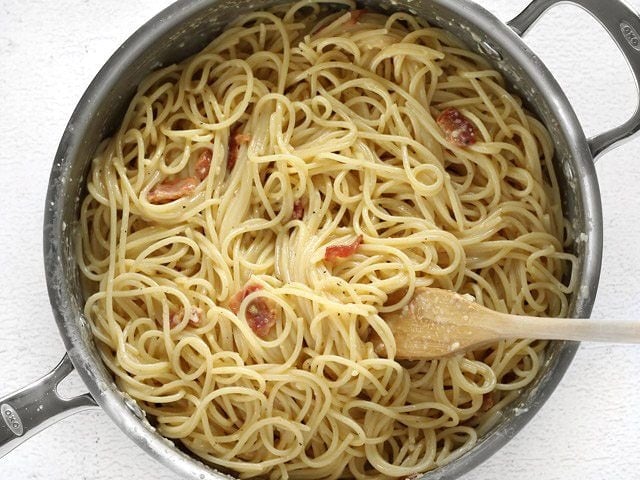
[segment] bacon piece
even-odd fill
[[[249,142],[251,138],[248,134],[237,133],[238,127],[237,127],[231,131],[229,141],[228,148],[227,171],[232,171],[236,163],[239,149],[240,145],[244,144]]]
[[[197,178],[201,181],[205,179],[208,176],[211,164],[212,158],[212,151],[209,149],[205,149],[200,155],[195,165],[195,171]]]
[[[354,10],[350,12],[350,19],[343,25],[349,25],[347,26],[355,25],[363,14],[367,13],[367,10],[363,9],[358,9],[360,10]]]
[[[198,326],[203,321],[204,317],[204,311],[197,307],[191,307],[191,313],[189,319],[189,324],[193,326]],[[180,323],[184,315],[184,311],[181,307],[178,311],[171,313],[169,321],[170,328],[175,328]]]
[[[336,245],[327,247],[325,253],[324,260],[329,261],[334,261],[340,258],[345,258],[353,255],[362,242],[363,238],[362,234],[358,236],[351,244],[343,245]]]
[[[189,195],[194,192],[199,182],[196,177],[189,177],[185,178],[181,178],[165,181],[156,185],[148,194],[148,199],[150,203],[157,204],[163,204],[183,197]]]
[[[444,110],[437,118],[437,122],[445,134],[447,140],[455,145],[462,147],[469,146],[476,143],[476,133],[472,123],[456,108],[451,107]]]
[[[304,205],[303,200],[299,199],[294,202],[293,207],[292,219],[299,220],[303,218],[304,214]]]
[[[267,336],[276,322],[276,312],[274,303],[269,299],[262,297],[258,297],[250,302],[246,307],[245,312],[245,318],[250,327],[258,337],[264,338]],[[229,304],[230,309],[236,314],[240,311],[240,307],[245,298],[252,293],[264,289],[261,285],[247,285],[230,299]]]
[[[483,400],[481,408],[482,411],[485,412],[489,411],[495,405],[495,401],[493,397],[492,393],[487,393],[483,395]]]
[[[245,297],[256,291],[262,290],[263,288],[262,286],[255,284],[250,285],[246,285],[243,289],[239,291],[230,299],[229,304],[230,309],[236,314],[239,312],[240,306]]]

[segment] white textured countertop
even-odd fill
[[[0,397],[48,372],[65,353],[48,302],[42,259],[42,221],[49,171],[57,145],[73,108],[92,78],[110,54],[139,26],[168,4],[170,0],[100,1],[0,0],[0,366]],[[463,480],[517,479],[527,480],[579,478],[583,480],[640,479],[640,347],[583,344],[559,388],[531,423],[500,451]],[[551,11],[526,39],[557,77],[572,102],[588,135],[622,123],[632,112],[637,100],[630,75],[610,40],[588,15],[574,7],[562,6]],[[129,439],[98,409],[77,414],[49,428],[0,460],[0,480],[42,479],[59,480],[79,479],[106,480],[149,478],[156,480],[178,480],[177,476],[158,465]],[[597,167],[604,213],[604,267],[592,316],[605,319],[640,317],[640,139],[636,139],[602,157]],[[487,0],[480,3],[506,21],[527,4],[526,0]],[[71,390],[83,391],[77,377]],[[630,1],[640,11],[640,0]]]

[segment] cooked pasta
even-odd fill
[[[418,287],[431,286],[470,294],[480,303],[498,311],[563,317],[567,313],[573,255],[566,252],[559,192],[552,165],[553,149],[548,131],[507,88],[502,76],[448,33],[406,13],[387,15],[359,10],[349,1],[330,3],[305,1],[241,16],[203,50],[180,63],[155,71],[140,85],[117,132],[98,147],[87,182],[88,193],[81,206],[77,263],[91,286],[84,309],[101,355],[121,390],[139,402],[162,435],[180,442],[198,457],[247,477],[315,479],[404,477],[433,469],[464,455],[494,423],[499,411],[534,379],[544,358],[545,343],[537,340],[503,341],[478,351],[432,361],[400,361],[384,315],[405,307]],[[375,354],[371,337],[384,342],[386,356]]]

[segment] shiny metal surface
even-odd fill
[[[94,151],[100,140],[115,130],[138,84],[150,71],[182,59],[204,47],[228,22],[249,9],[283,3],[288,0],[257,1],[253,0],[195,0],[177,2],[152,19],[127,40],[100,71],[84,94],[70,120],[59,146],[51,173],[44,223],[45,264],[51,305],[69,356],[96,402],[126,434],[148,453],[186,479],[203,480],[233,478],[193,458],[156,433],[136,404],[118,390],[98,355],[82,312],[84,296],[74,257],[74,232],[87,171]],[[512,88],[551,130],[556,149],[555,164],[560,183],[564,212],[570,221],[574,236],[571,248],[579,257],[577,269],[578,287],[570,302],[570,316],[588,317],[592,308],[599,277],[602,251],[602,221],[600,199],[593,158],[638,129],[638,112],[624,125],[587,141],[572,108],[555,80],[533,52],[528,49],[519,36],[557,1],[535,0],[507,26],[477,4],[464,0],[364,0],[361,5],[372,10],[391,11],[404,10],[423,17],[457,35],[472,50],[484,54],[505,77]],[[450,464],[423,475],[424,479],[453,479],[470,470],[493,454],[522,428],[550,395],[568,367],[578,346],[576,342],[553,342],[539,376],[504,413],[503,418],[469,452]],[[632,29],[622,31],[622,39],[635,51],[633,35],[640,30],[640,20],[619,0],[606,1],[606,9],[596,0],[575,1],[603,19],[612,32],[612,19],[621,16]],[[621,45],[627,57],[634,52]],[[0,437],[1,445],[9,437]]]
[[[66,354],[59,364],[47,375],[24,388],[0,399],[0,457],[6,454],[29,438],[56,422],[78,411],[97,406],[90,394],[85,394],[69,399],[62,399],[56,390],[58,385],[73,369],[73,365]]]
[[[635,81],[636,90],[640,95],[640,19],[637,13],[622,1],[584,0],[534,0],[517,16],[507,24],[521,36],[541,17],[544,12],[555,5],[562,3],[570,3],[582,8],[593,16],[604,27],[616,44],[625,58],[631,70]],[[593,137],[588,140],[592,154],[595,159],[608,150],[621,142],[629,139],[640,130],[640,102],[631,117],[624,124]]]

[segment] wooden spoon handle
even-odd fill
[[[609,320],[562,318],[549,318],[511,315],[503,314],[500,319],[500,327],[498,331],[503,338],[530,338],[621,343],[640,343],[640,320]]]
[[[445,357],[489,344],[504,339],[517,339],[521,338],[629,343],[640,343],[640,321],[575,319],[522,316],[493,311],[475,302],[471,299],[453,292],[434,288],[422,288],[417,290],[407,308],[386,315],[385,319],[395,339],[395,357],[407,359],[429,359]],[[383,354],[384,345],[379,341],[373,344],[379,354]]]

